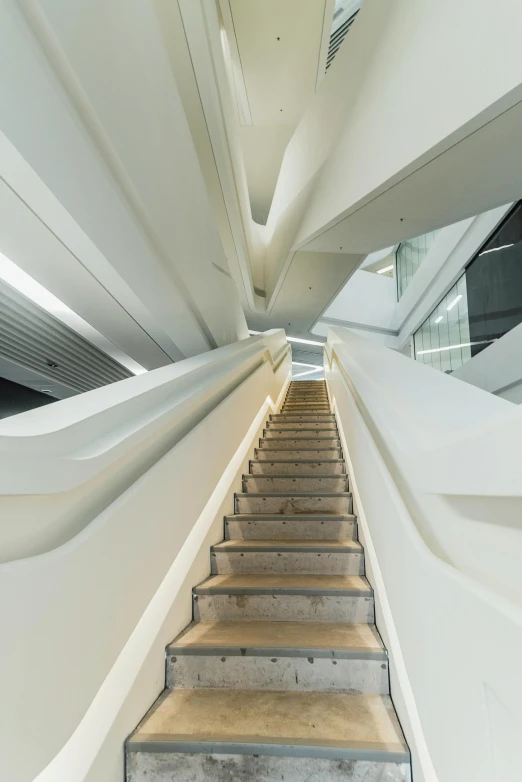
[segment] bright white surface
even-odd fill
[[[2,630],[0,658],[2,773],[11,782],[80,782],[122,782],[124,741],[164,687],[164,647],[192,618],[191,588],[210,572],[208,546],[223,538],[223,514],[232,512],[234,491],[240,491],[241,478],[264,421],[282,400],[290,372],[290,358],[283,332],[273,332],[205,355],[208,365],[192,366],[172,382],[162,369],[53,405],[53,420],[29,413],[11,418],[2,429],[2,474],[10,455],[20,448],[39,457],[39,467],[55,485],[55,494],[37,498],[42,512],[49,503],[59,510],[60,498],[70,495],[67,470],[67,443],[89,464],[117,439],[132,441],[135,427],[162,445],[153,453],[142,445],[131,471],[130,481],[106,504],[98,487],[99,507],[80,531],[72,530],[52,550],[0,565],[0,611]],[[15,511],[6,482],[0,489],[2,536]],[[143,383],[159,375],[157,388],[167,390],[162,403],[143,390]],[[114,395],[119,389],[125,403],[132,397],[135,412],[120,419]],[[104,470],[103,483],[119,481],[114,465]],[[129,461],[131,441],[119,454],[120,472]],[[39,674],[26,686],[36,656]],[[97,424],[104,424],[106,443],[97,438]],[[18,500],[30,512],[29,495],[18,495]],[[157,427],[157,410],[165,411],[161,427]],[[91,436],[89,440],[81,422],[90,422]],[[34,527],[25,543],[32,548]],[[26,480],[37,477],[31,468]],[[133,395],[138,383],[142,393]]]
[[[353,324],[370,325],[378,328],[389,329],[394,329],[394,318],[397,305],[397,296],[396,279],[369,273],[359,269],[353,275],[329,307],[323,312],[323,317],[339,319]]]
[[[37,182],[24,180],[15,191],[87,270],[118,302],[125,301],[137,318],[171,358],[180,359],[246,336],[246,325],[213,218],[199,163],[153,4],[117,2],[108,5],[98,1],[78,4],[74,9],[62,0],[46,0],[39,4],[5,1],[0,12],[0,49],[3,67],[3,133],[24,160]],[[55,288],[41,277],[37,279],[55,294]],[[27,270],[12,253],[6,255]],[[56,291],[62,302],[71,303]]]
[[[522,490],[518,460],[522,411],[509,403],[428,368],[342,329],[332,329],[326,348],[326,376],[355,478],[370,575],[377,590],[378,625],[391,654],[392,695],[413,754],[415,778],[427,782],[487,782],[517,779],[520,767],[518,738],[522,729],[519,704],[522,696],[519,662],[522,651],[522,582],[519,563],[522,552],[520,517]]]
[[[305,245],[309,251],[366,253],[481,212],[518,197],[521,173],[516,164],[522,114],[519,104],[522,80],[522,65],[515,52],[522,23],[522,7],[517,0],[500,0],[492,18],[489,3],[465,0],[457,5],[450,0],[434,3],[429,0],[369,0],[363,6],[349,34],[349,45],[341,48],[287,148],[267,225],[271,239],[267,254],[269,298],[278,295],[278,281],[291,253]]]

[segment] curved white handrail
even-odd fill
[[[331,329],[325,351],[325,374],[346,454],[369,578],[376,590],[378,627],[391,654],[392,695],[413,754],[415,778],[429,782],[490,782],[516,778],[520,771],[518,740],[522,727],[519,705],[522,694],[522,680],[518,671],[522,647],[521,508],[519,494],[521,479],[508,463],[514,452],[497,449],[488,461],[489,483],[485,490],[481,483],[482,473],[474,476],[469,466],[477,464],[476,445],[501,433],[497,442],[508,443],[510,437],[517,438],[521,409],[344,330]],[[486,494],[490,488],[506,485],[500,471],[510,471],[511,498]],[[512,502],[510,524],[498,520]],[[444,462],[452,464],[453,472],[449,475]],[[459,494],[462,486],[469,494]]]
[[[19,545],[30,550],[48,507],[51,521],[66,506],[63,540],[55,543],[46,538],[44,551],[0,564],[0,693],[0,777],[11,782],[94,782],[123,777],[124,743],[164,686],[164,648],[190,622],[192,614],[191,588],[210,574],[209,546],[223,538],[223,515],[232,512],[234,499],[264,421],[280,404],[291,376],[291,354],[283,331],[273,331],[147,376],[149,385],[122,382],[119,389],[104,389],[105,409],[97,392],[53,405],[53,425],[32,414],[24,414],[3,427],[3,448],[9,441],[41,465],[46,437],[50,453],[45,467],[50,473],[60,465],[95,460],[122,447],[115,462],[70,490],[40,495],[7,495],[5,483],[0,499],[2,533],[20,504]],[[71,512],[94,494],[85,523],[73,534]],[[98,445],[89,447],[89,425]],[[135,405],[129,418],[127,401]],[[104,427],[98,425],[98,416],[104,416]],[[39,462],[31,448],[41,453]],[[60,406],[67,414],[59,418]],[[15,431],[20,423],[20,441]]]
[[[275,368],[290,349],[282,330],[274,330],[187,360],[10,418],[0,422],[0,560],[5,561],[42,552],[62,543],[76,534],[105,507],[111,503],[206,415],[236,386],[265,361]]]

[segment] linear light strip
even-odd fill
[[[125,367],[135,375],[145,373],[147,370],[124,352],[71,309],[33,278],[3,254],[0,252],[0,278],[6,282],[37,305],[99,349]],[[77,329],[72,325],[77,324]]]
[[[447,307],[447,311],[450,311],[460,300],[463,297],[462,294],[460,294],[455,297],[455,298]]]
[[[428,354],[462,348],[477,345],[491,343],[497,340],[482,340],[484,341],[479,341],[447,346],[419,351],[416,351],[416,355]]]
[[[392,264],[379,270],[377,270],[377,274],[383,274],[394,269],[394,265]]]
[[[308,344],[323,347],[325,343],[321,342],[303,339],[294,337],[286,336],[287,342],[292,342],[304,344]],[[251,330],[249,328],[249,335],[258,335],[263,332]]]
[[[495,252],[514,246],[514,243],[510,243],[505,245],[489,249],[479,253],[479,257],[489,253]]]

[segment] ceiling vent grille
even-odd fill
[[[358,13],[358,10],[350,17],[331,34],[330,39],[326,67],[326,72],[333,61]]]
[[[77,393],[88,391],[132,376],[131,372],[6,283],[0,280],[0,356],[26,369],[37,372],[52,381],[62,384]]]

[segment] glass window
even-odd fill
[[[414,350],[416,359],[443,372],[451,372],[476,355],[497,339],[522,322],[522,202],[519,202],[506,219],[477,253],[466,269],[464,273],[414,335]]]
[[[396,254],[398,297],[400,299],[410,283],[415,273],[422,263],[432,245],[435,238],[439,231],[437,230],[401,243],[398,248]]]

